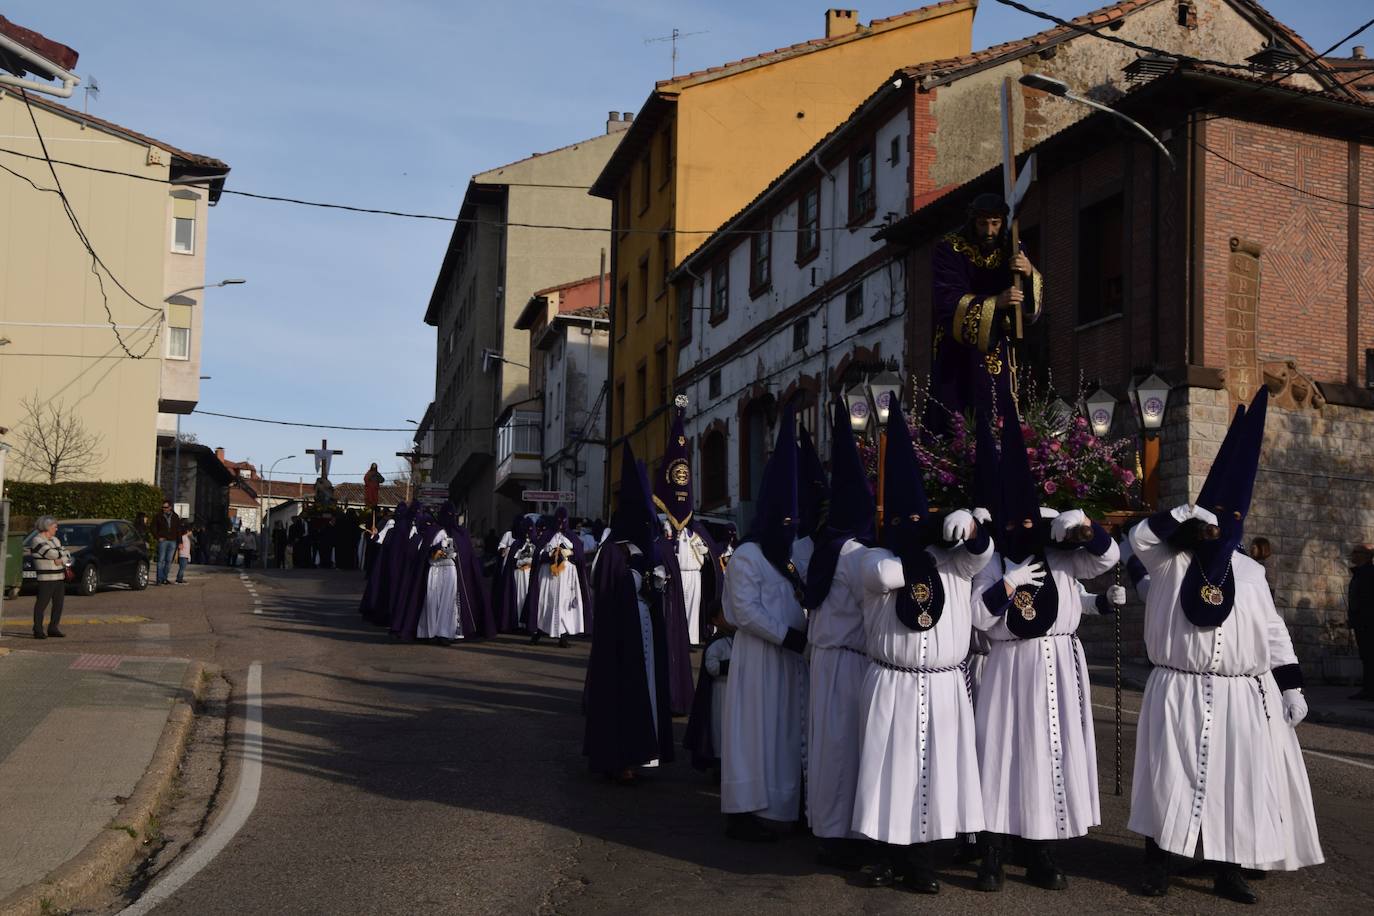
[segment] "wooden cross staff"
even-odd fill
[[[1012,104],[1013,81],[1011,77],[1005,77],[1001,89],[1001,125],[1002,131],[1004,200],[1008,208],[1009,218],[1010,246],[1009,256],[1013,261],[1020,251],[1017,211],[1020,200],[1025,194],[1034,175],[1034,153],[1028,162],[1026,171],[1018,177],[1016,165],[1016,155],[1014,131],[1014,112]],[[1024,338],[1022,308],[1018,306],[1014,310],[1014,340],[1020,340]],[[1013,269],[1011,282],[1013,290],[1022,291],[1023,283],[1021,275]]]

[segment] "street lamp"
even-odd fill
[[[1019,81],[1022,85],[1062,98],[1079,103],[1111,115],[1128,124],[1141,133],[1163,154],[1171,169],[1177,168],[1174,159],[1166,146],[1148,128],[1116,109],[1072,92],[1067,84],[1062,81],[1037,72],[1022,75]]]
[[[202,285],[189,287],[167,295],[163,301],[168,301],[173,298],[191,292],[214,288],[218,288],[231,285],[241,285],[247,283],[246,279],[238,278],[230,278],[211,284]]]
[[[260,506],[260,525],[262,544],[260,552],[262,556],[262,569],[268,569],[267,555],[270,544],[269,537],[270,533],[267,523],[267,513],[271,510],[266,504],[266,499],[270,499],[270,494],[259,494]],[[268,474],[264,476],[263,483],[270,486],[270,481],[277,465],[282,461],[294,459],[296,455],[288,455],[274,461],[270,466]]]
[[[1088,418],[1094,434],[1099,437],[1104,437],[1110,432],[1117,404],[1116,398],[1100,386],[1094,393],[1087,398],[1086,403]]]

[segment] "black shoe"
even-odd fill
[[[46,639],[47,635],[41,627],[35,627],[33,631],[33,638],[38,639]]]
[[[535,645],[539,643],[541,638],[541,634],[537,632],[532,634],[529,640],[530,645]]]
[[[1214,884],[1214,891],[1219,896],[1239,903],[1251,905],[1258,903],[1258,898],[1245,879],[1239,866],[1228,864],[1220,865]]]
[[[914,847],[908,851],[908,870],[903,882],[904,888],[910,892],[930,895],[939,894],[940,885],[930,859],[928,848],[923,846]]]
[[[1046,890],[1064,890],[1067,886],[1066,876],[1053,860],[1048,841],[1035,841],[1030,852],[1030,860],[1026,875],[1027,881]]]
[[[873,888],[893,887],[902,879],[889,862],[865,866],[861,869],[863,885]]]
[[[753,814],[733,814],[727,815],[728,821],[726,832],[726,836],[731,839],[747,842],[776,842],[778,838],[777,834],[762,825]]]
[[[976,881],[976,889],[983,892],[998,892],[1002,890],[1004,882],[1003,849],[999,846],[985,844],[982,854],[982,860],[978,870]]]
[[[59,638],[64,638],[65,634],[55,626],[49,626],[46,634],[50,637]]]
[[[558,648],[568,648],[570,645],[569,638],[565,635],[559,637],[558,642]]]
[[[1162,897],[1168,895],[1170,880],[1170,855],[1158,846],[1153,839],[1147,839],[1142,882],[1140,888],[1140,895],[1148,897]]]

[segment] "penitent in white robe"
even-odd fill
[[[702,590],[702,570],[708,558],[707,548],[701,537],[689,529],[683,529],[677,533],[674,543],[676,547],[676,555],[681,573],[680,583],[683,595],[687,621],[688,642],[693,646],[700,645],[700,621]]]
[[[545,545],[538,568],[537,625],[538,630],[551,636],[577,635],[584,632],[584,614],[578,570],[574,562],[571,542],[562,533],[555,533]],[[549,560],[558,549],[562,551],[565,559],[560,573],[555,574]]]
[[[723,609],[728,622],[736,627],[722,720],[722,763],[721,806],[724,813],[753,813],[771,820],[791,822],[800,815],[802,766],[807,684],[806,664],[802,656],[781,646],[789,628],[805,629],[807,620],[791,585],[765,558],[759,545],[749,541],[736,548],[725,574]]]
[[[872,839],[895,845],[926,843],[984,829],[983,796],[980,787],[975,715],[964,671],[972,632],[971,580],[987,563],[993,551],[990,544],[978,555],[962,547],[951,549],[929,547],[945,597],[941,617],[929,631],[908,629],[896,616],[896,591],[907,586],[901,562],[887,549],[864,550],[858,559],[867,650],[871,658],[864,680],[862,754],[853,821],[854,830]]]
[[[451,640],[462,637],[459,622],[458,574],[454,558],[454,545],[447,533],[441,530],[434,535],[431,542],[427,586],[424,608],[418,623],[417,638],[422,639],[438,638]],[[432,556],[435,550],[443,550],[443,556],[437,560]]]
[[[859,574],[854,560],[867,550],[860,542],[851,539],[842,546],[829,592],[821,605],[809,614],[808,639],[810,644],[807,791],[806,796],[808,820],[814,835],[823,838],[842,838],[854,835],[851,828],[862,738],[862,687],[869,660],[864,647],[864,631]]]
[[[1002,588],[1003,566],[997,552],[972,583],[973,625],[984,632],[992,645],[980,683],[976,712],[979,764],[987,830],[1034,840],[1063,839],[1085,835],[1090,827],[1100,824],[1096,754],[1087,664],[1076,634],[1083,611],[1077,580],[1099,576],[1116,564],[1120,551],[1113,541],[1101,557],[1086,549],[1047,549],[1047,565],[1058,593],[1058,616],[1045,637],[1017,639],[1006,626],[1005,615],[993,615],[980,597],[988,587]]]
[[[727,635],[713,640],[703,652],[703,663],[707,671],[712,677],[712,705],[711,722],[713,747],[720,754],[723,712],[726,701],[726,693],[728,681],[728,665],[732,656],[734,635]]]
[[[1239,552],[1231,558],[1236,597],[1232,612],[1219,627],[1197,627],[1188,620],[1178,599],[1183,578],[1193,560],[1190,552],[1173,552],[1146,522],[1131,530],[1132,547],[1149,572],[1144,629],[1147,651],[1153,665],[1141,703],[1129,828],[1177,855],[1192,856],[1200,840],[1206,858],[1253,868],[1289,870],[1323,862],[1312,806],[1310,788],[1294,729],[1284,721],[1281,696],[1271,669],[1296,662],[1286,627],[1273,604],[1262,566]]]

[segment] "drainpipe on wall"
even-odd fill
[[[37,54],[21,44],[4,35],[0,35],[0,47],[40,69],[49,72],[62,81],[62,87],[58,88],[46,83],[25,79],[8,74],[0,74],[0,84],[33,91],[61,98],[70,98],[80,80],[78,76],[57,66],[52,62]]]
[[[830,243],[827,255],[826,276],[822,283],[824,288],[834,276],[835,251],[835,234],[838,228],[837,183],[834,174],[825,168],[820,158],[819,149],[812,157],[812,162],[830,183],[831,210],[829,231]],[[830,304],[828,300],[823,302],[821,307],[822,329],[822,382],[828,382],[831,365],[829,330],[829,310]],[[815,433],[817,449],[824,455],[828,445],[829,423],[825,421],[828,414],[825,405],[818,404],[818,427]]]

